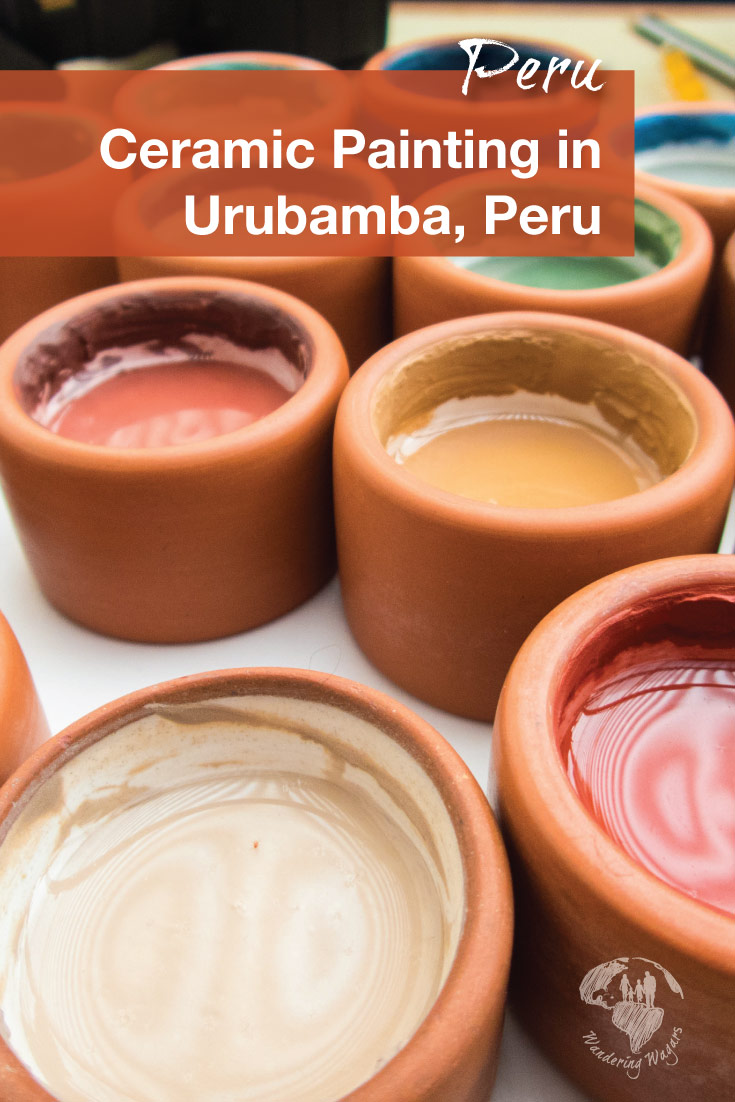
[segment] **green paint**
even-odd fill
[[[695,143],[671,142],[636,155],[636,166],[646,172],[681,183],[702,186],[735,189],[735,142],[723,143],[701,141]]]
[[[681,232],[677,223],[658,209],[640,200],[635,201],[635,256],[626,257],[451,257],[453,263],[477,274],[505,282],[529,287],[559,290],[586,290],[627,283],[659,271],[674,259],[681,244]]]

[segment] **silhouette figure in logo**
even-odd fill
[[[657,990],[656,972],[660,973],[672,993],[683,999],[684,995],[681,986],[671,973],[659,964],[646,958],[619,957],[590,969],[580,984],[580,996],[583,1002],[602,1008],[611,1014],[612,1024],[628,1037],[632,1054],[636,1055],[644,1051],[663,1024],[665,1013],[664,1008],[655,1005]],[[636,973],[638,978],[633,982]]]

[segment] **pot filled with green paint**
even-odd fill
[[[635,254],[630,256],[435,256],[395,258],[394,301],[396,332],[402,335],[436,321],[495,311],[529,310],[569,314],[615,324],[642,334],[684,355],[691,351],[696,323],[711,267],[713,248],[710,232],[701,216],[683,203],[647,185],[638,187],[635,204]],[[430,201],[448,201],[451,188],[433,190]]]

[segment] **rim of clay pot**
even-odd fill
[[[72,298],[46,311],[22,326],[0,348],[0,438],[18,450],[49,463],[108,472],[159,472],[176,468],[195,468],[216,460],[240,463],[278,447],[297,437],[338,398],[347,375],[346,357],[335,331],[317,311],[293,296],[262,284],[219,276],[163,276],[112,285]],[[209,293],[242,303],[245,308],[250,302],[276,309],[297,323],[311,349],[310,363],[302,384],[280,407],[244,428],[202,441],[156,448],[123,448],[84,443],[57,434],[37,422],[22,408],[15,387],[15,372],[20,355],[74,317],[89,310],[151,293],[182,296]]]
[[[224,696],[275,695],[332,704],[378,727],[416,759],[435,784],[449,812],[459,846],[465,881],[465,919],[453,962],[436,1001],[412,1038],[376,1075],[345,1097],[344,1102],[380,1102],[388,1096],[403,1099],[413,1097],[459,1064],[468,1045],[482,1027],[488,1008],[506,982],[512,939],[512,891],[504,847],[490,807],[463,760],[430,724],[385,694],[352,681],[314,671],[274,668],[219,670],[171,680],[128,694],[76,721],[37,750],[0,789],[0,846],[10,826],[35,791],[61,766],[83,749],[142,715],[150,702],[181,703]],[[8,1102],[49,1102],[53,1097],[34,1079],[0,1037],[0,1064],[14,1076]]]
[[[309,70],[329,70],[334,71],[335,67],[316,59],[294,54],[256,50],[234,50],[236,51],[212,52],[175,59],[157,65],[150,71],[173,70],[228,70],[231,66],[236,70],[243,66],[247,70],[261,68]]]
[[[166,262],[185,268],[202,258],[200,253],[187,256],[176,253],[168,255],[157,252],[161,244],[156,235],[155,228],[141,213],[141,208],[163,202],[168,191],[184,191],[189,175],[176,170],[154,174],[149,174],[137,180],[125,190],[115,209],[114,223],[118,244],[129,241],[132,248],[123,255],[156,257],[166,255]],[[240,256],[232,255],[218,256],[217,261],[223,269],[237,271],[245,260],[248,264],[257,263],[272,270],[290,270],[296,264],[314,269],[365,257],[348,257],[327,254],[319,256]],[[344,166],[337,174],[336,179],[353,178],[364,186],[367,203],[389,203],[393,189],[380,174],[371,170],[362,162],[358,161]],[[233,171],[222,169],[223,179],[232,180]],[[218,176],[217,170],[212,170],[207,176],[215,182]],[[334,174],[335,170],[325,164],[323,170]],[[196,170],[192,170],[192,176],[199,178]]]
[[[392,83],[387,78],[397,73],[411,71],[389,68],[388,63],[404,54],[450,45],[456,46],[459,38],[485,38],[485,33],[471,34],[467,31],[456,39],[449,35],[442,35],[386,47],[368,59],[362,69],[382,73],[385,80],[369,86],[365,98],[369,101],[368,105],[393,125],[397,117],[403,119],[403,112],[425,118],[430,123],[449,113],[453,119],[457,117],[458,102],[435,99]],[[582,61],[588,69],[594,63],[592,58],[560,43],[539,39],[526,40],[514,35],[505,36],[497,33],[495,40],[514,47],[521,46],[541,49],[546,53],[562,58],[570,57],[573,62]],[[566,98],[576,93],[569,85],[559,84],[548,94],[535,97],[533,104],[535,118],[543,117],[558,124],[558,117],[564,113],[563,105]],[[497,103],[474,101],[460,106],[467,116],[492,118],[493,113],[497,111]],[[527,114],[528,105],[525,101],[513,100],[502,103],[505,115]]]
[[[684,202],[695,204],[707,199],[724,203],[731,202],[735,205],[735,182],[732,187],[724,187],[685,183],[661,176],[636,168],[636,180],[660,188],[665,186],[667,190]],[[697,101],[669,103],[649,108],[636,113],[635,121],[636,129],[640,121],[662,116],[720,115],[724,114],[732,116],[735,123],[735,104],[722,101]]]
[[[711,265],[714,247],[710,230],[705,220],[694,208],[657,188],[644,183],[636,187],[636,198],[660,211],[678,225],[681,235],[679,246],[672,259],[656,271],[621,283],[603,287],[559,289],[526,286],[476,272],[454,263],[446,257],[422,257],[420,262],[437,271],[446,279],[450,270],[452,281],[469,288],[480,290],[483,286],[512,288],[520,309],[553,307],[563,298],[570,308],[612,304],[619,300],[623,302],[637,294],[636,288],[644,288],[647,294],[659,296],[663,302],[674,288],[695,276],[696,272]],[[461,190],[462,181],[458,179],[445,187],[438,187],[419,199],[419,203],[441,201],[438,193],[447,194],[450,190]]]
[[[79,159],[58,170],[10,181],[0,181],[0,195],[7,199],[16,196],[26,204],[36,200],[41,203],[50,187],[55,195],[58,188],[63,187],[71,190],[77,186],[77,177],[85,178],[91,168],[96,172],[100,171],[99,143],[109,126],[104,116],[88,107],[67,102],[25,101],[8,101],[0,110],[0,119],[15,116],[30,119],[50,118],[64,120],[84,128],[90,136],[90,151]]]
[[[642,927],[653,939],[662,940],[722,972],[735,973],[735,919],[677,890],[644,868],[622,849],[586,809],[566,776],[553,719],[555,700],[569,662],[580,655],[604,624],[625,619],[633,609],[658,598],[685,596],[718,589],[735,598],[735,560],[734,556],[702,555],[663,559],[631,567],[591,584],[556,607],[531,633],[514,661],[503,688],[497,714],[496,750],[506,790],[512,793],[515,820],[523,831],[540,838],[609,910]]]
[[[679,512],[683,501],[695,500],[722,476],[721,450],[735,435],[735,427],[726,403],[713,384],[678,354],[639,334],[595,320],[535,311],[511,311],[449,320],[413,332],[399,338],[372,356],[349,381],[340,402],[338,417],[347,418],[350,428],[350,450],[359,455],[365,473],[404,508],[455,527],[509,533],[530,539],[583,536],[593,527],[613,533],[645,527],[654,513],[658,519]],[[442,345],[454,346],[468,339],[524,329],[540,333],[575,333],[640,357],[660,376],[694,416],[697,431],[693,447],[679,468],[652,486],[624,497],[596,504],[542,508],[497,505],[469,499],[432,486],[391,458],[379,439],[372,423],[373,399],[377,385],[390,370]]]

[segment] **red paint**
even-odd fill
[[[263,369],[249,365],[216,360],[182,359],[143,363],[122,371],[118,362],[109,371],[84,372],[68,380],[46,406],[34,413],[34,417],[57,434],[84,443],[125,448],[156,448],[198,442],[236,431],[267,415],[284,403],[292,393]]]
[[[571,781],[587,807],[612,838],[645,868],[681,891],[730,914],[735,914],[735,659],[693,658],[684,649],[665,660],[650,658],[598,684],[587,700],[562,748]]]

